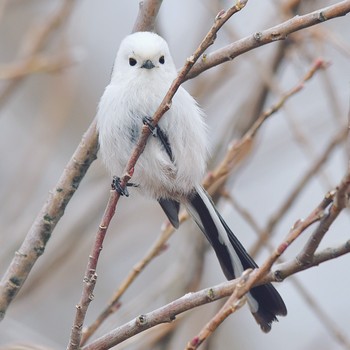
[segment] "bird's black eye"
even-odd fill
[[[135,66],[137,63],[137,61],[133,58],[129,58],[129,62],[130,66]]]
[[[161,56],[159,59],[159,63],[164,64],[165,62],[164,56]]]

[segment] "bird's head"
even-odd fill
[[[126,75],[130,77],[143,76],[158,76],[164,78],[168,76],[174,77],[176,74],[176,69],[170,54],[168,46],[165,40],[155,33],[149,32],[137,32],[126,37],[122,42],[118,51],[114,67],[113,77],[122,75],[125,79]]]

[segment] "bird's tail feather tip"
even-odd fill
[[[265,333],[269,333],[271,331],[272,323],[274,322],[278,322],[278,320],[276,316],[272,316],[274,317],[268,321],[267,320],[267,319],[258,312],[252,314],[263,332]]]
[[[287,314],[287,310],[284,304],[284,303],[281,305],[279,305],[279,308],[272,311],[265,308],[260,304],[259,303],[259,308],[256,312],[252,312],[252,314],[256,321],[259,325],[261,329],[264,333],[270,333],[273,322],[277,322],[279,321],[277,317],[278,316],[286,316]]]

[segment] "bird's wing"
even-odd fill
[[[172,225],[177,229],[179,226],[179,218],[178,218],[180,203],[172,199],[160,198],[158,201],[169,220]]]

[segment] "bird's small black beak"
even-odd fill
[[[142,68],[151,69],[155,67],[155,66],[151,60],[148,60],[144,61],[141,67]]]

